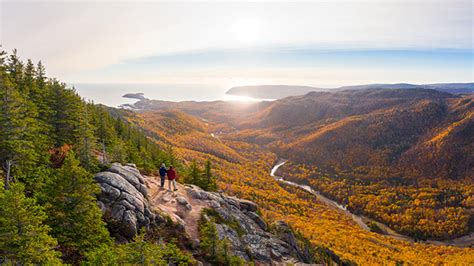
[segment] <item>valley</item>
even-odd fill
[[[394,239],[412,242],[416,240],[408,236],[402,235],[396,232],[384,224],[362,215],[357,215],[351,212],[344,206],[324,196],[318,191],[316,191],[309,186],[300,184],[286,180],[282,177],[276,175],[278,169],[286,163],[286,160],[280,160],[277,164],[273,166],[270,172],[270,176],[274,177],[277,181],[297,187],[312,194],[318,198],[318,200],[342,212],[353,219],[354,222],[361,228],[367,231],[372,231],[368,224],[376,224],[381,233],[394,238]],[[444,241],[437,241],[429,240],[423,242],[425,243],[439,245],[455,246],[460,247],[470,247],[474,246],[474,233],[470,233],[469,235],[463,236],[452,240]]]
[[[159,143],[172,143],[177,156],[187,162],[210,159],[216,167],[219,188],[227,193],[255,201],[262,207],[263,217],[268,220],[283,219],[312,240],[313,244],[327,246],[346,259],[360,263],[384,263],[397,260],[427,263],[454,261],[465,262],[472,250],[472,232],[469,225],[473,191],[472,172],[472,155],[469,151],[472,144],[472,96],[458,96],[427,90],[368,90],[359,92],[313,93],[303,96],[286,98],[280,101],[255,103],[192,102],[172,103],[149,100],[137,103],[136,116],[130,117],[130,121],[151,132],[151,136]],[[426,167],[421,156],[418,162],[407,166],[405,156],[412,156],[412,149],[420,149],[438,134],[447,130],[432,149],[456,148],[448,151],[458,159],[433,164],[440,170]],[[386,213],[403,219],[402,227],[390,222],[390,216],[373,215],[385,211],[387,202],[392,210]],[[288,158],[288,162],[278,168],[277,176],[283,176],[290,184],[277,181],[269,173],[275,174],[278,158]],[[368,198],[374,203],[370,208],[356,207],[356,201]],[[403,228],[418,228],[424,233],[417,235]],[[393,134],[394,127],[411,138]],[[456,178],[442,178],[446,173],[454,174]],[[306,192],[311,188],[320,192],[315,195]],[[319,151],[314,148],[313,139],[317,140]],[[442,237],[429,232],[445,232]],[[377,146],[383,139],[388,146]],[[441,160],[434,155],[428,161]],[[295,183],[301,184],[303,189],[293,187]],[[299,139],[303,144],[291,144]],[[424,194],[413,194],[421,189]],[[378,201],[387,195],[391,198]],[[350,191],[352,196],[343,196]],[[419,214],[433,216],[425,218]],[[411,225],[420,222],[425,225]],[[371,131],[361,131],[364,127]],[[175,131],[176,126],[183,130]],[[393,155],[387,156],[390,149]],[[431,154],[438,154],[435,149]]]

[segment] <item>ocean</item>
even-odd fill
[[[68,86],[75,88],[79,95],[87,100],[91,100],[95,103],[98,103],[113,107],[117,107],[122,104],[133,103],[137,101],[136,99],[123,98],[122,96],[127,93],[143,93],[146,98],[157,100],[172,101],[213,101],[217,100],[236,101],[258,101],[258,99],[247,97],[226,95],[225,92],[231,88],[207,85],[199,85],[191,84],[187,85],[179,84],[139,84],[123,83],[119,84],[105,83],[68,83]]]

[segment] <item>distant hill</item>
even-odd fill
[[[450,83],[428,84],[418,84],[398,83],[396,84],[372,84],[362,85],[344,86],[337,88],[321,88],[305,86],[277,85],[240,86],[232,88],[225,93],[232,95],[237,95],[253,97],[261,99],[280,99],[291,96],[303,95],[313,91],[331,91],[369,89],[379,88],[380,89],[429,89],[458,94],[465,94],[474,93],[474,83]]]
[[[226,94],[232,95],[247,96],[262,99],[279,99],[284,98],[290,96],[303,95],[309,92],[314,91],[320,91],[325,89],[306,86],[277,85],[260,85],[256,86],[244,86],[234,87],[227,91]]]
[[[255,122],[256,127],[264,126],[266,132],[274,132],[277,139],[283,139],[286,144],[278,146],[281,153],[295,161],[315,163],[319,165],[343,169],[388,167],[395,172],[413,176],[436,177],[448,177],[452,178],[474,176],[474,157],[472,153],[474,140],[474,101],[471,95],[462,97],[439,91],[424,89],[363,89],[332,92],[312,92],[304,96],[289,97],[275,102],[260,114],[261,119]]]
[[[338,90],[342,90],[365,89],[371,89],[375,88],[388,89],[431,89],[446,92],[459,94],[457,93],[474,93],[474,83],[450,83],[428,84],[417,84],[399,83],[397,84],[370,84],[366,85],[344,86],[337,89]]]

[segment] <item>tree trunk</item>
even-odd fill
[[[5,180],[5,184],[4,185],[5,189],[9,189],[9,185],[11,177],[11,168],[13,164],[13,161],[11,160],[6,160],[5,163],[4,168],[6,172]]]

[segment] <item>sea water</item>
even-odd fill
[[[109,83],[71,83],[67,86],[74,87],[81,97],[87,100],[113,107],[117,107],[123,104],[129,104],[138,101],[137,99],[123,98],[122,95],[129,93],[144,93],[144,97],[155,100],[172,101],[213,101],[217,100],[232,101],[260,101],[260,99],[244,96],[227,95],[226,92],[229,88],[223,86],[221,87],[214,85],[179,84],[155,84],[145,83],[141,84],[129,83],[121,83],[117,84]]]

